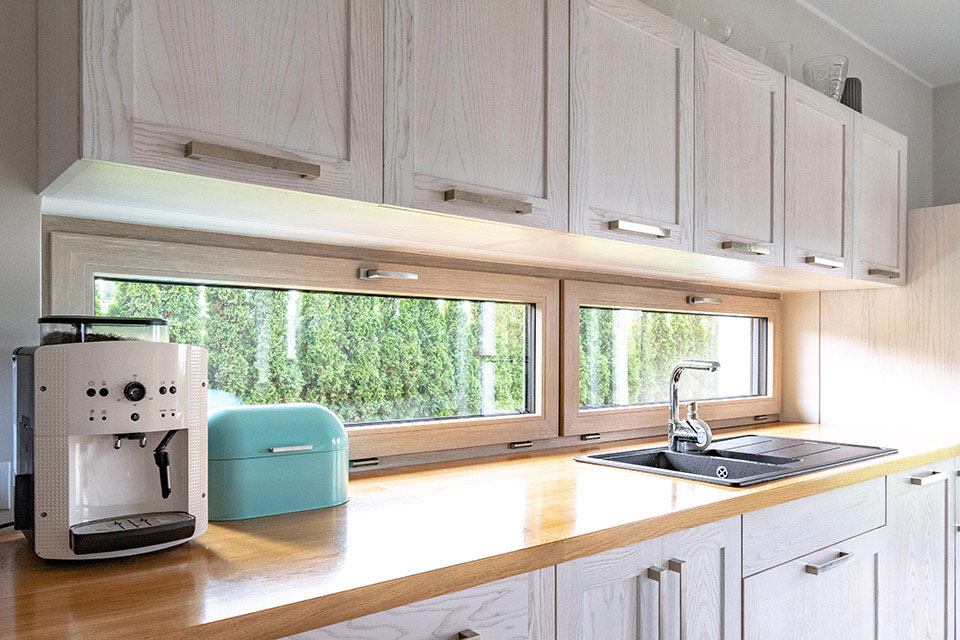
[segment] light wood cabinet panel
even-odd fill
[[[509,0],[447,0],[440,2],[389,0],[386,4],[385,103],[385,202],[396,205],[558,230],[567,228],[568,154],[568,0],[531,0],[520,3]]]
[[[858,130],[856,138],[858,145],[856,153],[858,190],[857,194],[854,254],[855,258],[854,277],[900,284],[906,283],[906,220],[907,138],[868,118],[857,115]]]
[[[44,30],[41,53],[57,46],[60,40],[74,36],[80,41],[78,137],[61,141],[63,121],[45,124],[40,137],[56,150],[41,160],[41,187],[46,187],[68,163],[78,158],[114,162],[299,191],[381,202],[382,193],[382,49],[383,7],[379,0],[298,0],[290,2],[264,2],[260,0],[82,0],[59,3],[47,0],[40,6]],[[72,85],[70,77],[41,77],[41,94],[60,91],[54,84]],[[186,146],[191,141],[209,146],[202,153],[196,144],[189,158]]]
[[[747,576],[798,557],[831,544],[884,526],[886,517],[885,498],[885,479],[876,479],[744,514],[743,519],[743,574]]]
[[[784,77],[768,67],[698,33],[696,39],[695,84],[695,181],[697,185],[695,205],[695,250],[701,253],[739,258],[769,264],[783,265],[784,127]]]
[[[739,630],[739,518],[732,518],[559,565],[557,569],[557,640],[663,640],[683,638],[712,639],[733,638]]]
[[[486,584],[463,591],[434,598],[288,637],[297,640],[383,640],[387,638],[398,640],[448,640],[460,638],[481,638],[485,640],[555,640],[554,579],[554,568],[545,569]],[[467,635],[472,632],[478,636]]]
[[[691,251],[693,247],[693,31],[636,0],[571,0],[571,143],[571,193],[570,226],[571,232]]]
[[[795,267],[850,276],[853,264],[850,256],[853,228],[855,111],[792,79],[787,79],[785,122],[785,208],[784,213],[785,265]]]
[[[932,640],[952,638],[954,607],[952,583],[954,543],[954,496],[950,490],[955,471],[952,460],[947,460],[887,477],[887,524],[883,538],[884,562],[884,583],[883,592],[884,638],[891,640]]]
[[[880,627],[879,595],[881,573],[880,564],[882,557],[879,531],[874,531],[751,576],[743,581],[743,640],[766,640],[789,638],[796,640],[816,640],[840,638],[847,640],[877,640]]]

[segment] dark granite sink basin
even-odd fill
[[[715,440],[706,451],[694,453],[682,453],[672,452],[663,447],[587,455],[574,458],[578,461],[630,469],[730,486],[747,486],[895,453],[895,449],[767,436],[745,435]]]

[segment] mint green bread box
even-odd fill
[[[347,502],[348,472],[348,438],[342,422],[329,410],[314,404],[287,404],[283,405],[251,405],[222,408],[208,418],[208,473],[209,519],[217,521],[245,519],[334,506]]]

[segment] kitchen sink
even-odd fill
[[[744,435],[714,440],[709,448],[700,452],[682,453],[670,451],[665,447],[661,447],[577,456],[577,461],[617,467],[729,486],[742,487],[896,453],[896,449],[768,436]]]

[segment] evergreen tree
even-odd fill
[[[299,400],[302,384],[298,368],[294,360],[287,356],[287,291],[255,290],[251,292],[252,310],[256,331],[256,354],[254,362],[256,369],[256,383],[252,395],[256,403],[270,404],[275,403],[295,402]]]
[[[245,402],[251,402],[256,379],[251,345],[255,344],[256,336],[249,302],[250,292],[246,289],[223,287],[208,287],[205,292],[206,310],[206,322],[203,345],[208,351],[208,367],[210,388],[234,394]]]

